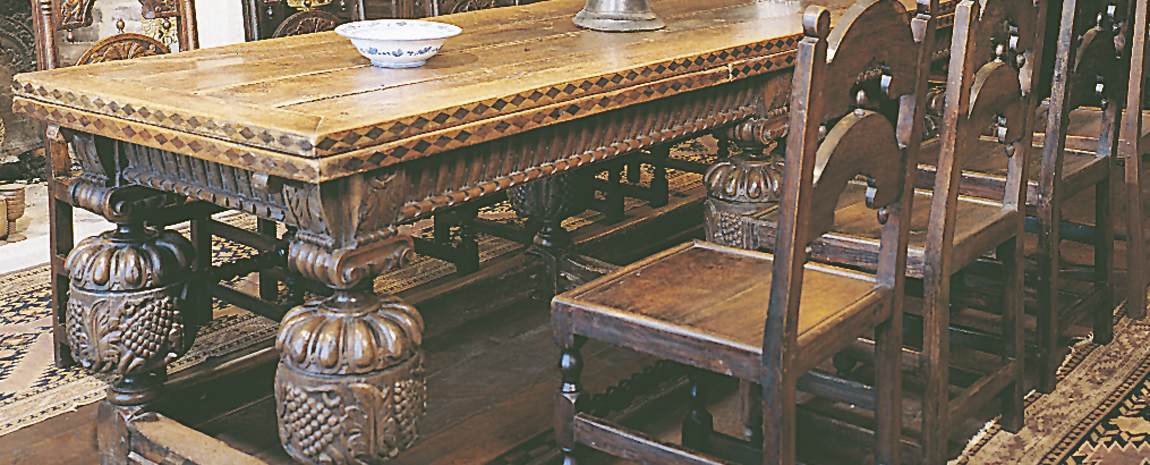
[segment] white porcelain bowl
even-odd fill
[[[412,68],[422,66],[428,59],[437,54],[447,39],[461,33],[463,29],[454,25],[432,21],[400,19],[384,19],[348,23],[335,28],[336,33],[351,40],[353,44],[362,55],[370,60],[374,66],[386,68]]]

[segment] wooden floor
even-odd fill
[[[422,440],[393,463],[419,465],[460,464],[532,465],[555,462],[556,451],[549,435],[552,399],[558,384],[556,365],[558,358],[548,323],[548,302],[531,296],[522,283],[536,272],[525,257],[513,257],[497,263],[479,276],[462,280],[454,279],[402,295],[424,311],[429,333],[425,343],[429,368],[430,410],[421,428]],[[181,422],[192,425],[272,464],[292,464],[279,447],[270,392],[274,365],[270,363],[240,376],[190,392],[172,394],[175,401],[165,413]],[[0,438],[0,464],[96,464],[94,428],[95,406],[87,406]],[[675,440],[686,393],[681,378],[650,373],[627,385],[637,389],[616,388],[601,404],[624,424],[634,424],[669,440]],[[599,392],[653,363],[649,358],[618,349],[591,344],[587,345],[585,377],[590,392]],[[640,230],[616,226],[584,238],[587,249],[621,263],[637,258],[664,244],[651,244]],[[742,429],[734,421],[734,382],[716,377],[709,386],[718,430],[735,435]],[[683,232],[665,242],[677,242],[698,232],[687,219],[702,217],[694,198],[677,200],[668,211],[678,208],[682,218],[671,216],[661,230]],[[817,457],[809,462],[858,464],[857,457]],[[818,449],[819,438],[800,433],[800,450]],[[611,241],[596,240],[608,232],[615,234]],[[492,287],[521,291],[490,293]],[[1083,198],[1075,204],[1094,205],[1091,199]],[[592,463],[615,463],[600,457]],[[960,448],[961,436],[953,444]]]

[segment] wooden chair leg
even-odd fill
[[[784,374],[772,380],[766,380],[762,383],[763,391],[762,413],[763,423],[763,465],[794,465],[796,461],[796,396],[797,382]],[[785,367],[781,372],[786,373]]]
[[[1057,304],[1059,281],[1060,249],[1059,217],[1057,208],[1048,204],[1039,207],[1038,249],[1037,254],[1038,271],[1037,288],[1037,334],[1038,352],[1037,356],[1039,380],[1037,389],[1046,394],[1052,392],[1056,384],[1056,371],[1060,361],[1058,309]]]
[[[890,320],[876,328],[874,332],[875,341],[876,417],[875,456],[877,465],[896,465],[900,463],[901,419],[902,375],[900,358],[902,354],[902,318],[900,312],[896,312]]]
[[[558,393],[554,418],[555,426],[556,440],[562,450],[563,458],[563,465],[577,465],[578,461],[574,436],[574,422],[581,393],[580,379],[583,365],[580,349],[586,339],[571,334],[560,324],[556,324],[556,331],[561,347],[560,367],[562,382]]]
[[[1002,418],[1001,423],[1004,429],[1011,432],[1018,432],[1024,424],[1025,396],[1026,394],[1024,361],[1025,355],[1024,256],[1020,230],[1019,235],[999,246],[996,254],[1005,267],[1003,322],[1004,345],[1003,350],[1003,361],[1013,364],[1013,381],[1010,386],[1002,392]]]
[[[1113,322],[1115,274],[1113,255],[1114,233],[1112,207],[1113,189],[1114,183],[1108,179],[1116,179],[1116,176],[1109,176],[1107,181],[1097,184],[1095,191],[1095,217],[1094,270],[1097,289],[1103,294],[1096,309],[1091,309],[1093,320],[1093,342],[1100,344],[1108,344],[1113,338]]]
[[[1125,160],[1124,176],[1126,191],[1125,205],[1127,214],[1126,222],[1127,235],[1126,264],[1127,268],[1126,313],[1130,318],[1141,319],[1146,316],[1147,308],[1146,293],[1147,277],[1145,271],[1145,234],[1143,226],[1143,207],[1141,187],[1141,156],[1128,156]]]
[[[923,354],[926,358],[925,367],[925,383],[922,404],[922,440],[924,463],[931,464],[941,464],[946,463],[949,428],[949,296],[950,277],[945,274],[940,275],[929,275],[924,278],[923,315]]]
[[[703,374],[701,370],[692,368],[688,370],[689,384],[689,408],[682,425],[681,443],[684,447],[700,451],[710,451],[710,439],[713,432],[713,415],[707,410],[705,394],[705,389],[703,385]]]

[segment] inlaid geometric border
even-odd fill
[[[501,116],[436,132],[428,133],[364,150],[355,151],[320,159],[307,159],[158,127],[129,122],[119,119],[52,104],[17,97],[14,107],[16,111],[72,129],[173,152],[288,179],[317,183],[389,166],[406,161],[509,136],[542,127],[622,108],[621,102],[634,105],[691,91],[730,84],[740,79],[733,78],[731,68],[723,67],[669,79],[642,86],[589,96],[528,111]],[[758,60],[748,64],[754,74],[761,75],[777,69],[785,69],[794,54],[779,58]],[[698,118],[705,119],[710,115],[700,114]]]
[[[204,117],[113,102],[32,84],[22,79],[16,79],[17,111],[67,127],[289,179],[311,182],[321,182],[541,127],[710,86],[792,67],[798,35],[788,37],[654,64],[626,71],[575,81],[440,110],[387,123],[324,135],[304,136]],[[941,24],[946,24],[955,2],[946,2],[939,14]]]

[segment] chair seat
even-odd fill
[[[764,328],[770,295],[773,255],[727,247],[707,242],[695,241],[666,250],[556,297],[553,302],[554,319],[567,318],[577,334],[725,374],[753,381],[760,375]],[[890,291],[876,285],[873,276],[827,265],[808,263],[805,267],[798,326],[799,370],[805,370],[842,348],[826,346],[828,340],[851,341],[850,337],[826,337],[832,332],[869,328],[884,317]],[[811,347],[817,341],[821,347]]]
[[[1107,175],[1106,159],[1095,154],[1097,138],[1101,128],[1102,111],[1095,108],[1079,108],[1071,111],[1062,171],[1062,195],[1073,196],[1082,190],[1093,186]],[[964,181],[963,192],[972,195],[1001,199],[1008,161],[1001,146],[994,139],[982,138],[963,163],[964,170],[968,173]],[[1037,182],[1041,173],[1041,148],[1045,133],[1035,133],[1032,153],[1027,170],[1030,186],[1027,192],[1028,204],[1033,205],[1037,203]],[[939,147],[937,140],[926,143],[920,155],[920,170],[928,175],[922,182],[933,183],[934,167],[938,161]],[[1143,138],[1150,141],[1150,111],[1143,111]],[[1039,110],[1038,123],[1044,123],[1046,111],[1044,107]]]
[[[1101,131],[1103,112],[1097,108],[1082,107],[1071,111],[1068,129],[1068,135],[1066,145],[1066,149],[1091,153],[1096,149],[1096,141]],[[1046,120],[1046,105],[1044,104],[1038,112],[1039,118],[1035,121],[1039,124],[1038,128],[1041,132],[1035,134],[1036,145],[1041,145],[1041,141],[1045,136],[1044,127]],[[1142,138],[1144,142],[1150,142],[1150,111],[1143,110],[1142,115]]]
[[[841,195],[835,213],[835,223],[831,230],[814,244],[812,254],[821,260],[866,269],[876,269],[882,225],[877,220],[876,211],[865,205],[866,185],[852,181]],[[983,199],[960,196],[956,216],[952,269],[959,269],[983,255],[994,246],[1013,236],[1022,219],[1019,213],[1003,208],[1001,204]],[[928,225],[933,192],[925,190],[916,190],[912,208],[909,236],[907,271],[908,275],[919,279],[923,276]],[[761,229],[774,227],[777,210],[771,209],[754,214],[754,219]],[[764,234],[759,232],[760,243],[771,244],[763,241]],[[772,241],[774,236],[772,230],[769,234]]]

